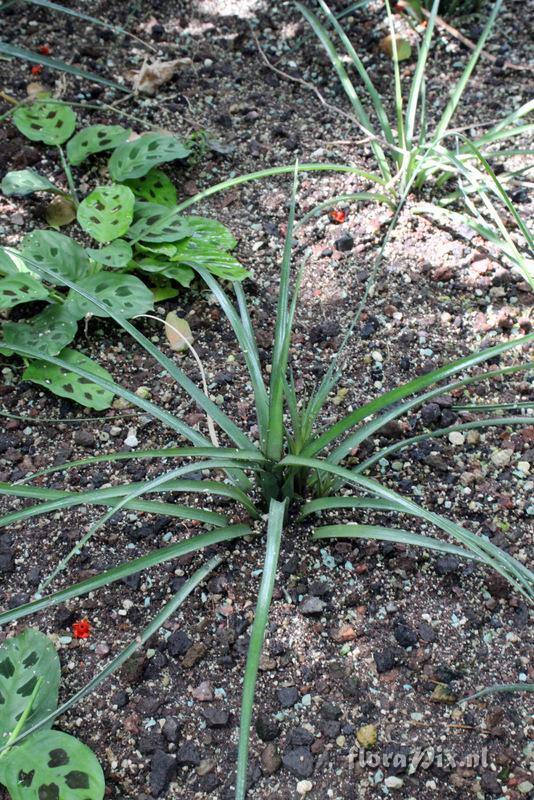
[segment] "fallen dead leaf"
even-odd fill
[[[409,59],[411,56],[412,50],[411,46],[407,40],[400,36],[396,35],[395,39],[397,54],[397,61],[401,61]],[[394,59],[393,42],[393,36],[387,35],[380,40],[379,45],[380,49],[387,54],[390,58]]]
[[[74,203],[70,198],[58,195],[52,199],[46,208],[45,215],[47,221],[50,226],[57,229],[70,223],[76,218],[76,209]]]
[[[149,63],[145,60],[140,70],[136,71],[130,71],[127,75],[128,79],[132,81],[134,92],[151,95],[155,95],[160,86],[171,80],[178,69],[182,66],[188,65],[192,63],[191,58],[180,58],[170,61],[166,61],[156,60]]]
[[[188,349],[188,344],[192,344],[194,340],[189,324],[185,319],[179,318],[175,312],[169,312],[166,317],[165,322],[165,333],[171,347],[175,352],[180,352]]]

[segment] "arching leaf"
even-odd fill
[[[85,745],[74,737],[62,732],[45,730],[36,732],[10,751],[4,759],[0,760],[0,781],[7,787],[12,800],[103,800],[105,789],[105,782],[102,769],[94,753]]]
[[[45,635],[34,629],[29,628],[16,637],[5,640],[0,647],[0,746],[4,746],[28,705],[39,678],[43,679],[32,704],[31,710],[20,733],[37,723],[56,708],[58,700],[58,690],[60,678],[60,665],[57,653],[51,641]],[[0,759],[0,766],[4,760]]]
[[[132,248],[130,244],[121,238],[116,240],[99,249],[93,248],[86,248],[84,252],[94,261],[105,266],[116,269],[126,267],[129,262],[132,258]]]
[[[55,231],[43,230],[35,230],[24,237],[21,249],[22,255],[42,266],[51,270],[61,276],[77,281],[86,276],[90,270],[90,263],[83,247],[71,238]],[[47,275],[47,281],[52,281]]]
[[[1,352],[5,355],[12,355],[8,344],[17,344],[23,346],[28,346],[50,355],[56,355],[68,344],[73,340],[77,332],[77,322],[70,314],[66,305],[53,304],[47,307],[39,314],[27,322],[8,322],[4,324],[2,331],[3,339],[0,343],[2,347]]]
[[[113,180],[122,181],[143,176],[152,168],[166,162],[186,158],[191,152],[190,148],[174,136],[160,133],[148,133],[131,142],[124,143],[115,150],[108,162],[109,172]]]
[[[177,194],[175,186],[166,174],[161,169],[153,168],[145,176],[125,182],[137,197],[172,209],[177,203]]]
[[[107,272],[101,272],[78,281],[78,286],[91,294],[116,313],[128,318],[144,313],[153,308],[153,299],[152,294],[142,281],[134,276]],[[80,319],[88,314],[100,317],[107,317],[106,312],[72,289],[68,295],[65,305],[74,318]]]
[[[133,212],[135,199],[133,193],[128,187],[116,184],[109,186],[99,187],[89,194],[81,203],[78,208],[77,219],[82,228],[97,241],[105,243],[109,242],[124,235],[130,226],[133,218]]]
[[[26,196],[38,192],[48,192],[60,194],[65,194],[45,177],[40,175],[34,170],[28,169],[14,171],[8,172],[4,177],[1,184],[1,189],[4,195],[9,196]]]
[[[40,361],[32,361],[23,373],[23,380],[28,380],[44,387],[55,394],[72,400],[82,405],[98,410],[109,408],[113,399],[113,393],[102,388],[96,384],[68,369],[70,363],[75,364],[93,374],[98,375],[108,380],[112,380],[111,376],[105,369],[83,354],[70,348],[66,348],[57,356],[67,363],[64,367]]]
[[[70,106],[58,102],[40,101],[28,106],[20,106],[14,113],[12,118],[15,125],[22,134],[32,141],[39,141],[49,145],[59,145],[65,142],[74,132],[76,121],[76,115]]]
[[[68,159],[71,164],[76,166],[80,164],[89,156],[96,153],[114,148],[126,141],[131,134],[131,130],[118,125],[104,125],[98,124],[87,127],[80,131],[68,142],[66,150]]]

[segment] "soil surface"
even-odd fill
[[[454,557],[437,556],[394,544],[312,543],[312,526],[292,519],[286,530],[256,694],[250,768],[250,800],[381,798],[521,798],[532,794],[532,703],[528,694],[500,694],[461,706],[453,701],[491,684],[534,682],[528,606],[497,575]],[[124,121],[109,105],[133,114],[133,128],[160,127],[185,135],[200,128],[231,148],[226,156],[210,151],[190,169],[168,168],[183,198],[235,174],[295,162],[340,162],[374,170],[369,145],[347,117],[348,106],[321,49],[291,4],[240,0],[143,3],[78,5],[80,10],[131,30],[155,47],[160,58],[191,58],[155,98],[137,97],[61,79],[45,68],[37,78],[23,62],[0,61],[1,91],[22,100],[29,82],[37,79],[70,101],[103,106],[77,109],[83,123]],[[233,798],[242,677],[263,557],[263,538],[220,549],[226,560],[138,654],[94,694],[59,719],[58,726],[81,737],[102,760],[109,798]],[[321,427],[382,391],[472,351],[531,330],[534,300],[523,280],[475,235],[435,227],[412,211],[419,198],[410,198],[387,250],[377,286],[348,345],[339,388],[325,407]],[[534,425],[481,430],[480,435],[429,440],[374,466],[370,474],[396,490],[484,535],[525,563],[532,563]],[[291,355],[298,390],[308,391],[323,374],[355,312],[392,213],[382,205],[341,203],[347,219],[339,225],[325,212],[297,229],[295,265],[307,257]],[[2,356],[4,410],[28,419],[5,419],[0,439],[0,481],[15,481],[44,466],[127,448],[134,435],[142,449],[178,443],[171,431],[119,403],[102,418],[21,381],[22,364]],[[63,670],[62,699],[77,691],[142,629],[205,557],[189,556],[31,618],[31,623],[49,634],[59,647]],[[195,212],[217,217],[239,237],[238,256],[254,276],[245,283],[264,366],[268,364],[290,188],[286,177],[240,185],[197,206]],[[137,41],[40,8],[16,3],[6,11],[4,37],[33,50],[47,44],[52,55],[117,81],[142,64],[146,52]],[[5,609],[26,601],[101,510],[57,512],[3,529],[0,535],[0,603]],[[251,391],[230,327],[205,286],[158,307],[160,316],[172,308],[189,320],[214,400],[254,439],[257,434]],[[528,33],[523,3],[508,2],[488,48],[499,61],[481,63],[456,121],[476,133],[476,121],[490,122],[528,100],[531,73],[502,68],[503,61],[527,62]],[[91,319],[76,346],[99,360],[128,389],[146,388],[152,399],[206,433],[205,417],[146,354],[111,324]],[[189,522],[121,511],[52,584],[55,589],[198,532]],[[458,402],[528,401],[534,394],[526,372],[426,404],[379,432],[377,448],[422,430],[447,426],[469,413],[454,410]],[[77,491],[157,476],[163,467],[155,460],[96,465],[41,479],[41,485]],[[382,93],[391,101],[392,70],[377,41],[388,32],[378,4],[370,4],[345,20]],[[467,55],[457,40],[440,32],[429,65],[428,106],[433,115]],[[1,170],[31,166],[62,181],[53,153],[28,143],[6,122],[1,132]],[[369,181],[349,175],[307,173],[300,180],[298,216],[337,194],[371,189]],[[10,244],[43,220],[39,202],[0,199],[2,239]],[[272,71],[261,59],[249,23],[269,59],[283,71],[316,84],[330,107],[324,107],[311,90]],[[407,519],[352,513],[324,516],[322,522],[359,520],[407,526]],[[514,200],[526,220],[534,214],[532,191],[516,186]],[[92,627],[87,641],[72,638],[72,623],[87,617]],[[138,326],[165,350],[160,327],[144,319]],[[476,37],[481,20],[470,16],[459,23],[466,36]],[[234,507],[212,500],[208,506],[238,520]],[[499,365],[525,362],[529,354],[513,350]],[[191,357],[180,357],[191,378],[201,378]],[[0,638],[25,629],[24,620],[3,629]],[[21,508],[26,502],[2,498],[5,511]],[[80,171],[77,178],[91,186],[97,173]],[[401,65],[407,78],[415,67],[411,60]],[[363,755],[359,745],[366,738],[373,746]],[[78,423],[42,420],[76,417]]]

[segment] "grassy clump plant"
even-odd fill
[[[297,1],[296,6],[309,24],[325,50],[351,106],[354,122],[367,137],[379,171],[373,175],[382,179],[382,191],[396,205],[404,204],[409,194],[431,190],[434,198],[423,208],[431,215],[466,224],[497,246],[534,289],[534,271],[531,260],[534,256],[533,240],[506,192],[509,183],[520,181],[525,171],[532,168],[531,162],[513,170],[500,169],[498,179],[492,166],[501,159],[518,156],[525,158],[534,153],[531,146],[517,146],[514,140],[533,134],[534,124],[525,120],[534,112],[534,100],[530,100],[490,125],[472,123],[472,128],[485,127],[485,131],[471,140],[452,126],[454,118],[502,7],[502,0],[490,4],[490,12],[478,41],[457,81],[453,84],[435,124],[431,126],[426,89],[426,71],[441,0],[434,0],[421,38],[413,77],[407,82],[403,81],[400,63],[410,56],[408,43],[397,34],[390,0],[384,0],[390,33],[389,38],[393,68],[394,95],[391,111],[375,86],[370,74],[338,17],[334,14],[325,0],[317,0],[318,14]],[[519,251],[507,230],[503,216],[509,212],[529,255]]]
[[[111,308],[110,315],[176,382],[209,419],[208,436],[155,403],[137,396],[109,378],[89,374],[81,365],[67,365],[60,356],[44,355],[44,360],[60,369],[71,368],[80,378],[90,378],[105,391],[112,391],[163,424],[174,435],[184,440],[183,446],[99,455],[40,470],[17,483],[0,485],[0,493],[16,498],[36,500],[35,504],[12,511],[0,519],[0,526],[23,522],[41,514],[77,506],[107,508],[40,586],[33,601],[0,613],[0,625],[5,625],[109,585],[139,571],[217,545],[224,546],[248,536],[264,541],[265,557],[244,677],[235,795],[237,800],[245,798],[250,727],[255,686],[282,539],[294,521],[315,519],[312,540],[344,538],[388,541],[461,557],[498,572],[528,603],[534,600],[534,575],[524,564],[483,536],[391,489],[367,474],[374,463],[407,446],[464,429],[521,425],[532,421],[526,413],[501,414],[508,406],[492,405],[490,415],[414,436],[380,450],[358,462],[353,455],[359,445],[373,441],[383,426],[445,392],[458,392],[465,387],[531,369],[534,362],[526,361],[513,366],[494,366],[502,353],[525,349],[534,341],[533,333],[463,357],[368,400],[329,426],[322,425],[321,414],[341,374],[341,350],[331,363],[322,381],[305,398],[298,394],[290,372],[291,338],[302,272],[291,269],[297,194],[296,169],[281,269],[270,373],[262,369],[255,335],[242,284],[232,283],[233,298],[202,265],[193,267],[210,288],[232,328],[242,353],[256,407],[258,439],[252,439],[187,376],[182,368],[161,351],[130,322]],[[206,530],[73,584],[50,593],[50,584],[112,516],[125,509],[200,521]],[[162,473],[153,479],[87,491],[48,489],[36,480],[100,463],[126,461],[151,458],[162,461]],[[187,596],[225,558],[222,553],[208,559],[128,647],[68,701],[19,735],[16,743],[82,699],[110,675],[173,615]],[[50,267],[26,257],[23,261],[45,280],[58,280],[98,310],[103,301],[69,278],[56,275]],[[237,524],[231,524],[227,513],[210,509],[211,501],[220,496],[235,501]],[[339,511],[346,522],[321,526],[320,515],[326,511]],[[35,358],[37,353],[28,345],[14,345],[12,350],[22,357]],[[378,512],[392,522],[368,524],[366,514]],[[166,492],[185,494],[184,504],[164,501]],[[490,369],[474,373],[475,367],[492,364]],[[192,478],[200,472],[211,477]]]

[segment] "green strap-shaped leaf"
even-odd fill
[[[29,713],[20,733],[46,717],[57,706],[60,675],[59,659],[53,644],[45,635],[34,629],[29,628],[18,636],[4,641],[0,647],[0,748],[6,745],[10,735],[16,727],[22,715],[26,710],[39,678],[43,678],[40,687],[34,699]],[[0,766],[4,762],[0,758]]]
[[[16,250],[10,249],[8,253],[5,248],[0,247],[0,276],[7,275],[17,275],[20,273],[29,273],[31,272]],[[38,276],[34,273],[33,273],[36,277]]]
[[[15,125],[22,134],[32,141],[39,141],[49,145],[60,145],[70,138],[74,131],[76,122],[76,115],[70,106],[57,102],[39,101],[29,106],[20,106],[14,113],[12,118]]]
[[[171,259],[171,261],[187,265],[194,269],[203,268],[208,270],[213,274],[223,279],[233,281],[240,281],[251,275],[232,254],[216,248],[195,237],[191,237],[175,245],[175,253]]]
[[[177,203],[177,194],[175,186],[166,174],[161,169],[153,168],[145,176],[125,182],[133,191],[136,197],[170,208],[174,208]]]
[[[113,149],[127,140],[131,134],[131,130],[118,125],[104,125],[98,124],[85,128],[80,131],[68,142],[66,150],[68,160],[71,164],[76,166],[80,164],[91,155],[106,150]]]
[[[135,263],[137,267],[145,272],[160,274],[177,282],[184,287],[189,287],[195,276],[194,272],[189,266],[170,263],[167,259],[154,256],[148,256],[141,259],[137,259]]]
[[[94,753],[85,745],[74,737],[59,731],[37,731],[8,752],[7,756],[0,760],[0,780],[9,791],[11,800],[103,800],[105,789],[105,782],[102,769]]]
[[[2,180],[1,189],[4,195],[9,196],[24,196],[32,194],[36,192],[48,192],[60,194],[64,194],[64,192],[53,184],[45,177],[40,175],[35,170],[29,169],[8,172]]]
[[[22,303],[38,300],[42,300],[47,298],[49,293],[47,289],[37,280],[28,273],[21,273],[17,275],[12,275],[0,279],[0,310],[10,308]]]
[[[206,244],[218,249],[227,251],[235,248],[237,241],[229,229],[221,223],[216,220],[200,216],[184,216],[184,220],[193,232],[193,236],[200,239]]]
[[[47,307],[39,314],[27,322],[7,322],[2,329],[3,338],[0,344],[2,348],[1,352],[6,355],[11,355],[13,351],[9,350],[8,344],[15,344],[32,347],[44,353],[56,355],[68,344],[73,340],[77,332],[77,321],[70,314],[66,305],[53,304]]]
[[[153,308],[153,299],[152,294],[142,281],[134,276],[117,273],[100,272],[77,282],[79,286],[94,295],[106,306],[114,312],[129,318],[145,313]],[[71,289],[67,297],[66,306],[73,317],[80,319],[88,314],[100,317],[107,317],[107,312]]]
[[[36,230],[25,236],[22,243],[21,252],[23,256],[36,262],[40,265],[50,268],[55,274],[77,281],[89,274],[90,270],[90,263],[83,247],[69,237],[56,231],[44,230]]]
[[[86,378],[78,375],[67,368],[40,361],[32,361],[23,373],[23,380],[27,380],[40,385],[57,395],[68,398],[84,406],[99,410],[103,410],[110,407],[113,397],[113,393],[104,389]],[[73,363],[91,373],[111,381],[111,376],[105,369],[83,354],[66,347],[59,355],[63,361],[69,364]]]
[[[80,203],[77,213],[77,219],[82,228],[97,241],[107,243],[124,235],[130,226],[133,219],[133,212],[135,199],[133,193],[128,187],[116,184],[109,186],[99,187],[92,192]]]
[[[189,157],[191,149],[174,136],[160,133],[148,133],[133,141],[124,143],[115,150],[108,162],[109,173],[114,181],[121,181],[142,177],[154,167],[166,162]]]
[[[99,249],[93,248],[86,248],[85,252],[92,260],[98,263],[111,268],[120,269],[126,267],[131,260],[133,255],[131,245],[123,239],[118,239]]]
[[[158,204],[138,200],[135,204],[134,217],[134,222],[127,233],[127,238],[135,242],[164,243],[174,242],[191,235],[191,230],[181,215],[177,211]]]
[[[279,502],[271,499],[269,510],[266,551],[263,567],[263,571],[251,634],[244,677],[240,724],[235,800],[244,800],[246,792],[246,784],[250,729],[256,682],[274,586],[287,501]]]

